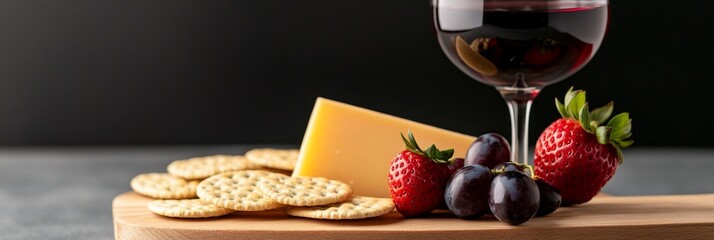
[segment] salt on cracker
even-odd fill
[[[210,204],[200,199],[184,199],[180,200],[155,200],[149,203],[148,206],[149,210],[155,213],[163,216],[181,218],[201,218],[216,217],[226,215],[235,212],[234,210],[224,208]]]
[[[354,196],[346,201],[322,206],[304,207],[296,207],[288,209],[287,213],[292,216],[320,219],[338,220],[355,219],[362,219],[380,216],[388,213],[394,210],[395,206],[391,198],[379,198],[360,196]]]
[[[255,166],[249,162],[244,156],[236,155],[213,155],[211,156],[197,157],[181,160],[176,160],[172,162],[167,166],[167,170],[170,174],[181,177],[186,179],[201,180],[217,174],[223,172],[249,169]]]
[[[259,182],[258,186],[261,191],[270,198],[280,203],[295,206],[313,206],[329,204],[343,201],[352,195],[352,191],[350,186],[342,182],[335,180],[331,180],[320,177],[291,177],[280,174],[274,174],[265,178]]]
[[[284,149],[262,148],[257,149],[253,149],[245,153],[245,155],[248,160],[253,163],[261,166],[278,169],[291,171],[294,170],[298,158],[299,150],[297,149]]]
[[[265,196],[257,187],[258,182],[262,179],[277,173],[273,173],[262,170],[242,170],[223,173],[210,177],[200,182],[197,187],[197,194],[199,198],[211,204],[230,209],[241,211],[260,211],[278,208],[283,206],[283,205]]]
[[[130,186],[135,192],[148,197],[162,199],[183,199],[196,198],[196,187],[199,181],[188,181],[179,177],[174,176],[167,173],[146,173],[135,176],[131,181]]]

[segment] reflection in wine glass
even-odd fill
[[[582,68],[593,56],[602,42],[608,23],[609,10],[608,0],[433,0],[435,26],[441,48],[452,62],[462,71],[479,82],[495,87],[507,102],[511,117],[511,129],[512,161],[530,164],[528,157],[528,121],[532,101],[544,87],[567,78]]]

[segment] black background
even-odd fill
[[[355,1],[313,1],[263,0],[259,1],[113,0],[0,0],[0,145],[206,144],[263,143],[300,144],[316,96],[321,96],[473,135],[494,131],[509,137],[509,123],[506,105],[494,89],[470,79],[449,62],[439,48],[432,25],[430,0]],[[600,105],[614,99],[616,112],[629,111],[633,120],[635,146],[714,146],[712,115],[712,58],[714,51],[711,36],[714,1],[637,1],[615,0],[611,2],[611,24],[602,46],[591,63],[571,78],[546,88],[534,102],[531,129],[532,140],[558,115],[553,105],[553,98],[562,96],[569,86],[587,90],[591,104]]]

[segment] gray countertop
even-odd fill
[[[225,145],[221,146],[161,146],[139,147],[38,147],[0,148],[0,240],[25,239],[113,239],[111,204],[114,197],[129,190],[129,181],[137,174],[148,172],[165,172],[166,165],[175,159],[216,154],[241,154],[254,147],[266,147],[258,145]],[[714,166],[714,149],[633,148],[625,151],[625,163],[619,167],[615,176],[602,191],[615,195],[693,194],[700,193],[714,193],[714,174],[710,173]],[[293,146],[272,146],[270,147],[297,147]]]

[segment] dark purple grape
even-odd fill
[[[559,208],[561,203],[561,196],[558,190],[554,187],[542,180],[539,179],[535,181],[538,187],[540,195],[540,204],[536,216],[544,216],[549,214],[553,212]]]
[[[489,198],[489,207],[495,217],[502,221],[512,225],[519,225],[531,219],[536,213],[539,207],[540,198],[537,184],[529,176],[517,171],[506,171],[494,177],[490,187]]]
[[[495,133],[488,133],[480,136],[471,144],[465,156],[465,165],[470,165],[479,164],[489,168],[492,168],[501,163],[510,161],[510,146],[506,139],[500,135]]]
[[[464,159],[462,158],[454,158],[453,161],[448,167],[452,175],[457,171],[462,168],[464,167]],[[445,202],[441,201],[439,206],[438,209],[448,210],[448,207]]]
[[[464,158],[455,158],[452,163],[448,166],[452,173],[456,173],[455,172],[463,167],[464,167]]]
[[[491,171],[486,167],[479,165],[470,165],[462,168],[454,174],[447,184],[444,197],[447,206],[457,217],[470,219],[479,217],[488,212],[489,204],[488,206],[489,191],[492,179]]]

